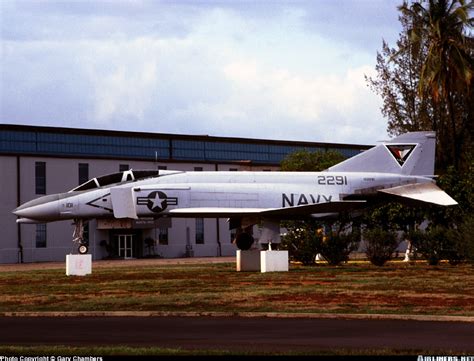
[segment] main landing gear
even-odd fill
[[[253,234],[253,225],[260,223],[260,233],[258,241],[259,245],[265,249],[271,244],[278,245],[280,242],[280,224],[278,220],[268,219],[261,219],[245,218],[243,219],[231,219],[229,228],[236,229],[236,233],[234,241],[238,249],[245,251],[251,249],[255,241]]]
[[[239,250],[249,250],[254,242],[254,239],[251,233],[251,229],[247,229],[243,230],[238,228],[237,233],[235,239],[235,243]]]

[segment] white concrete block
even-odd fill
[[[288,255],[288,251],[261,251],[260,254],[261,272],[273,272],[280,271],[287,272],[289,269]]]
[[[260,258],[261,258],[259,250],[246,250],[248,251],[236,250],[236,269],[239,273],[239,271],[260,271]]]
[[[79,276],[83,276],[92,273],[92,255],[90,254],[79,255],[75,255],[69,254],[71,255],[66,255],[66,275],[68,276],[72,275]]]

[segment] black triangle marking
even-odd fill
[[[405,165],[404,164],[408,159],[412,153],[416,146],[416,144],[394,144],[392,145],[386,145],[387,148],[398,163],[401,166]]]

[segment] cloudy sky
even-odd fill
[[[402,0],[214,1],[81,0],[59,1],[20,1],[0,0],[1,54],[0,75],[1,123],[44,125],[72,127],[278,139],[359,143],[372,143],[386,137],[386,121],[380,114],[381,99],[368,89],[364,75],[374,75],[376,53],[384,39],[393,45],[400,30],[397,7]]]

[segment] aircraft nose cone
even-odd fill
[[[16,215],[19,217],[31,219],[36,220],[46,221],[57,220],[59,217],[59,195],[53,195],[41,197],[25,203],[12,211]]]

